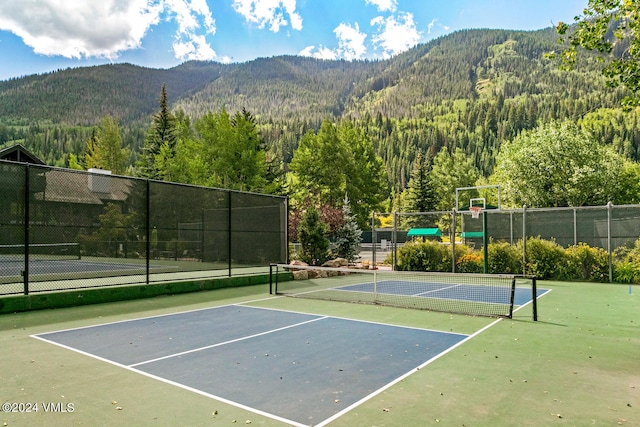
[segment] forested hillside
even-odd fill
[[[545,59],[545,54],[558,48],[554,29],[531,32],[492,30],[473,30],[457,32],[417,47],[386,61],[328,61],[292,56],[259,59],[245,63],[228,65],[192,62],[167,70],[152,70],[124,64],[64,70],[0,82],[0,146],[20,142],[51,164],[64,165],[70,153],[80,154],[95,125],[109,114],[119,120],[125,145],[131,149],[130,164],[134,163],[151,120],[150,115],[157,110],[161,85],[166,85],[168,99],[173,109],[179,109],[194,120],[209,112],[216,112],[224,108],[232,114],[244,108],[256,118],[261,136],[271,151],[288,163],[302,136],[309,130],[318,130],[325,118],[337,122],[348,118],[370,136],[378,153],[383,158],[394,192],[405,188],[417,152],[433,157],[443,147],[460,147],[485,177],[492,172],[501,143],[540,123],[569,118],[586,127],[605,144],[613,144],[618,152],[637,161],[640,131],[636,112],[624,113],[617,108],[624,93],[607,87],[599,71],[600,63],[587,60],[571,72],[560,71],[556,62]]]

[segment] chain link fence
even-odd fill
[[[0,294],[17,294],[53,290],[206,278],[217,275],[228,276],[253,273],[258,269],[267,271],[270,263],[287,262],[287,198],[117,176],[98,170],[88,172],[0,161],[0,230]]]
[[[526,241],[530,238],[539,238],[555,242],[565,248],[583,243],[595,248],[603,248],[609,255],[609,271],[612,271],[612,255],[616,249],[624,246],[631,247],[640,237],[640,205],[627,205],[617,206],[610,204],[605,206],[553,208],[526,208],[504,210],[490,209],[482,211],[478,218],[473,218],[470,211],[431,212],[411,213],[404,212],[384,213],[373,213],[372,224],[390,223],[392,225],[382,228],[374,228],[370,240],[373,262],[378,263],[386,261],[391,263],[395,269],[398,248],[415,238],[435,240],[451,246],[452,262],[451,271],[455,273],[455,244],[462,244],[484,251],[485,242],[507,242],[513,245],[524,242],[522,257],[526,260]]]

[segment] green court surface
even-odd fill
[[[516,312],[513,319],[492,319],[397,308],[275,297],[268,295],[268,285],[252,286],[59,309],[0,315],[0,347],[2,351],[0,377],[0,403],[16,412],[0,412],[0,425],[13,426],[129,425],[136,426],[236,426],[241,425],[284,426],[288,424],[198,393],[32,337],[36,334],[231,304],[239,304],[472,335],[470,339],[366,400],[328,424],[332,426],[577,426],[640,426],[640,288],[606,284],[541,282],[539,286],[553,290],[538,300],[538,322],[532,322],[530,305]]]

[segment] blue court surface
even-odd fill
[[[37,338],[73,350],[272,418],[295,426],[324,425],[408,375],[466,339],[466,335],[316,315],[236,305],[220,307],[41,334]]]
[[[510,299],[511,288],[506,286],[496,287],[468,284],[462,284],[431,282],[407,282],[399,280],[383,280],[375,284],[370,282],[359,284],[337,287],[337,290],[356,292],[373,293],[392,295],[432,298],[486,303],[505,304],[509,303]],[[516,288],[514,294],[514,305],[519,306],[529,303],[532,299],[532,288]],[[543,289],[536,290],[537,299],[549,290]]]

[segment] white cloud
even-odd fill
[[[281,27],[289,25],[295,30],[302,30],[302,18],[296,11],[296,0],[234,0],[233,7],[236,11],[244,17],[246,21],[257,24],[260,29],[264,28],[268,25],[270,31],[277,33]],[[288,22],[286,16],[288,16]]]
[[[205,0],[93,0],[71,1],[49,0],[22,0],[20,1],[0,1],[0,29],[11,32],[19,37],[38,54],[71,58],[101,57],[115,59],[124,51],[141,47],[142,40],[151,27],[158,24],[165,14],[170,19],[175,19],[178,25],[173,51],[178,59],[213,59],[216,55],[205,39],[205,34],[215,34],[215,22]]]
[[[428,25],[428,34],[432,34],[431,33],[435,25],[436,26],[444,30],[445,31],[449,31],[450,27],[439,23],[437,18],[434,18]]]
[[[215,34],[216,28],[215,21],[209,8],[205,0],[165,0],[167,13],[177,21],[178,27],[173,45],[175,57],[181,60],[212,60],[218,57],[206,40],[206,34]]]
[[[420,40],[421,34],[417,29],[413,19],[413,14],[409,13],[399,13],[397,19],[394,15],[387,18],[379,16],[371,20],[371,25],[379,27],[379,31],[373,38],[374,44],[380,46],[383,51],[383,57],[388,57],[404,51],[416,45]]]
[[[298,55],[302,56],[313,57],[318,59],[333,60],[340,58],[348,60],[352,60],[361,59],[367,51],[364,42],[367,35],[361,32],[357,23],[353,26],[343,23],[334,29],[339,45],[337,49],[332,49],[322,46],[317,48],[313,45],[307,47],[300,51]]]
[[[317,50],[315,46],[312,45],[305,48],[297,54],[301,56],[312,57],[318,59],[331,60],[335,60],[339,57],[336,52],[328,48],[320,46]]]
[[[50,0],[25,0],[21,1],[0,1],[0,29],[9,31],[23,39],[24,43],[33,48],[35,53],[46,55],[59,55],[70,58],[77,58],[94,56],[110,58],[125,50],[139,47],[142,39],[149,27],[159,22],[162,6],[158,3],[151,3],[146,0],[100,0],[78,2]]]
[[[391,12],[395,12],[395,11],[397,7],[397,0],[366,0],[366,4],[372,4],[376,6],[380,12],[384,12],[387,11]]]
[[[353,26],[343,23],[334,30],[339,42],[338,55],[347,60],[352,60],[361,59],[366,52],[366,48],[364,42],[367,36],[365,33],[360,32],[359,26],[357,23]]]

